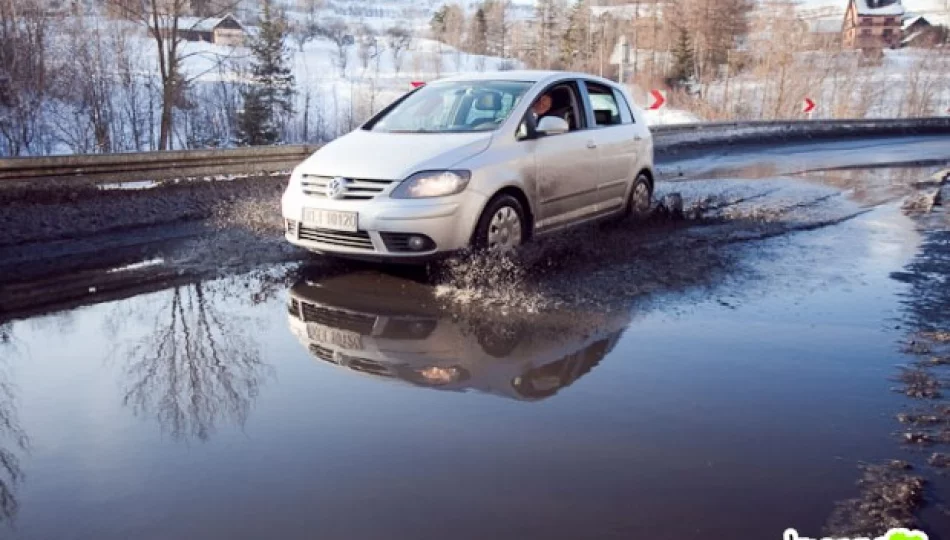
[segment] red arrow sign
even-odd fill
[[[816,104],[813,100],[808,97],[806,97],[803,102],[802,112],[807,114],[811,112],[816,108]]]
[[[425,82],[421,81],[413,81],[410,83],[413,88],[417,88],[425,85]]]
[[[654,89],[650,93],[653,99],[652,103],[648,109],[651,110],[657,110],[661,108],[665,103],[666,99],[663,92]]]

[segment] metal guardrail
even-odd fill
[[[48,181],[98,183],[195,178],[220,175],[268,173],[290,170],[317,149],[317,145],[288,145],[229,149],[42,157],[0,159],[0,185],[14,183],[30,185]],[[741,122],[722,122],[656,126],[652,127],[657,151],[674,153],[683,148],[746,142],[764,142],[809,140],[818,138],[899,135],[950,134],[950,117],[894,119],[757,121]]]
[[[315,151],[319,147],[310,145],[288,145],[222,149],[111,154],[53,156],[49,157],[0,159],[0,183],[8,181],[30,182],[49,181],[82,181],[96,183],[127,181],[142,179],[159,180],[213,176],[217,175],[266,173],[291,169]]]
[[[779,132],[805,134],[844,133],[873,135],[896,134],[950,133],[950,116],[943,117],[908,118],[904,119],[865,119],[819,120],[755,121],[719,122],[661,125],[651,127],[651,131],[661,139],[676,134],[692,133],[696,134],[723,135],[729,134],[740,136],[751,131],[758,132]]]

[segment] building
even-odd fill
[[[842,31],[842,43],[844,47],[869,51],[879,51],[885,48],[895,48],[900,46],[903,37],[901,20],[904,14],[904,8],[900,0],[849,0]]]
[[[930,24],[932,23],[923,16],[912,16],[904,19],[903,24],[903,33],[902,46],[906,47],[929,48],[936,47],[948,41],[948,30],[946,26]]]
[[[178,36],[187,41],[212,43],[217,45],[235,47],[243,46],[249,33],[248,29],[242,25],[233,15],[229,14],[219,18],[181,17],[178,21]],[[169,29],[163,29],[166,34]]]

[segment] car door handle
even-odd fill
[[[587,148],[590,149],[596,149],[597,147],[596,143],[593,140],[589,140],[587,143]]]
[[[643,137],[639,135],[638,135],[634,137],[634,141],[638,141],[636,142],[642,141]]]

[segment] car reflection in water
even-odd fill
[[[304,279],[292,287],[288,309],[290,329],[317,359],[363,374],[406,382],[418,386],[457,391],[473,390],[525,401],[539,400],[552,396],[590,371],[612,350],[629,321],[627,314],[608,317],[602,315],[570,313],[540,317],[530,322],[491,321],[453,315],[441,307],[428,286],[384,274],[364,272],[313,281]]]

